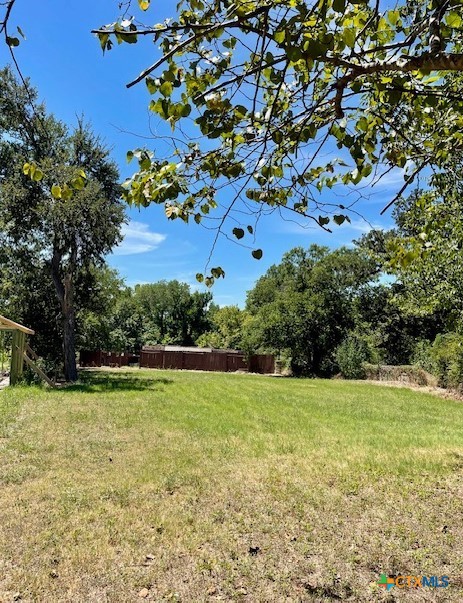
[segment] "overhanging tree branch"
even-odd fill
[[[325,228],[330,218],[312,213],[337,202],[328,197],[341,187],[368,186],[372,171],[377,179],[394,167],[417,166],[411,175],[405,169],[408,187],[427,166],[444,171],[453,150],[459,148],[462,125],[463,99],[459,94],[463,78],[463,19],[454,2],[398,1],[392,6],[387,0],[353,1],[327,0],[311,3],[295,0],[272,0],[256,8],[256,4],[196,3],[185,0],[174,19],[151,27],[138,27],[134,21],[121,21],[95,31],[105,49],[112,35],[120,44],[153,35],[163,54],[127,86],[131,86],[157,71],[156,79],[148,78],[152,113],[186,137],[173,156],[139,162],[140,169],[127,184],[127,199],[134,204],[164,203],[177,209],[169,217],[200,222],[211,219],[212,210],[223,213],[218,218],[219,232],[226,227],[226,219],[239,219],[239,203],[270,211],[274,208],[302,211]],[[226,190],[227,181],[234,188],[237,201],[217,203],[213,197]],[[439,48],[431,36],[446,33]],[[445,115],[445,127],[434,127]]]

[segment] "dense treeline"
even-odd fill
[[[210,315],[214,310],[211,293],[191,291],[189,286],[176,280],[137,285],[133,289],[122,285],[114,271],[107,270],[100,289],[100,307],[91,311],[83,310],[80,315],[80,347],[90,350],[102,349],[116,351],[138,351],[142,345],[165,344],[194,345],[197,339],[212,326]]]
[[[458,331],[451,331],[456,325],[455,312],[437,304],[432,311],[410,306],[410,292],[407,285],[397,279],[385,279],[385,271],[390,263],[386,242],[399,235],[395,233],[372,232],[356,243],[355,247],[332,250],[316,245],[295,248],[284,255],[280,263],[269,268],[248,293],[245,308],[215,305],[212,292],[191,291],[187,284],[172,280],[126,287],[116,272],[106,266],[91,266],[88,272],[79,275],[76,314],[77,349],[124,351],[137,352],[143,345],[160,343],[241,349],[248,353],[275,353],[294,375],[329,377],[340,372],[346,377],[361,377],[363,362],[400,365],[415,363],[440,376],[441,384],[456,385],[462,381],[461,344],[463,340]],[[40,354],[52,364],[59,363],[60,321],[57,301],[42,275],[43,266],[36,265],[13,280],[11,271],[1,272],[2,311],[34,327],[38,331],[33,343]]]
[[[271,266],[248,293],[244,310],[236,306],[218,307],[210,291],[192,291],[188,285],[174,280],[127,287],[117,273],[109,268],[104,258],[121,241],[121,227],[125,219],[117,171],[104,144],[82,121],[72,131],[37,103],[35,90],[26,91],[7,68],[0,73],[0,312],[37,330],[33,345],[46,364],[70,380],[76,380],[76,351],[100,349],[135,352],[146,344],[179,344],[241,349],[248,353],[267,352],[276,354],[294,375],[361,377],[365,361],[396,365],[414,363],[437,375],[442,385],[459,386],[463,381],[463,227],[461,219],[461,159],[455,155],[453,169],[446,174],[434,174],[425,190],[417,190],[408,198],[399,200],[394,215],[396,226],[390,231],[373,230],[352,245],[334,250],[316,245],[289,250],[278,264]]]
[[[361,377],[363,362],[399,365],[415,363],[438,376],[442,384],[455,386],[463,381],[463,340],[459,308],[461,291],[457,285],[460,267],[449,259],[458,239],[457,228],[447,237],[426,237],[427,245],[412,245],[412,225],[419,223],[415,215],[422,198],[417,194],[396,211],[397,229],[388,232],[372,231],[349,248],[330,249],[316,245],[295,248],[285,254],[279,264],[271,266],[248,293],[244,310],[234,306],[220,307],[214,303],[212,292],[191,291],[189,285],[173,280],[127,287],[116,272],[103,263],[90,263],[76,275],[76,348],[136,352],[142,345],[161,343],[242,349],[248,353],[267,352],[276,354],[294,375],[330,376],[340,372],[347,377]],[[59,365],[61,360],[62,325],[59,302],[50,284],[46,261],[25,261],[21,254],[11,253],[10,241],[4,237],[0,245],[2,268],[0,279],[1,311],[36,328],[34,347],[50,364]],[[393,252],[401,240],[412,261],[398,263]],[[448,289],[453,282],[456,286],[451,297]]]

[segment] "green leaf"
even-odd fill
[[[56,199],[60,199],[62,196],[62,191],[60,186],[58,185],[53,185],[51,189],[52,196]]]
[[[283,133],[280,131],[282,130],[275,130],[272,134],[272,139],[276,144],[280,144],[283,140]]]
[[[146,152],[145,151],[140,158],[139,163],[141,170],[148,170],[151,166],[151,162],[150,158]]]
[[[71,182],[71,187],[76,190],[81,190],[84,188],[85,184],[85,180],[81,177],[80,176],[76,178],[74,178]]]
[[[61,197],[65,200],[69,200],[71,199],[73,194],[71,188],[70,188],[66,185],[64,185],[61,190]]]
[[[258,260],[259,260],[263,257],[263,253],[262,249],[257,249],[252,251],[252,257],[253,257]]]
[[[162,80],[164,81],[168,81],[172,83],[174,83],[176,80],[176,73],[175,74],[171,69],[164,71],[162,75]]]
[[[302,55],[301,49],[297,46],[292,46],[287,49],[287,55],[291,62],[295,63],[301,59]]]
[[[150,0],[138,0],[138,3],[141,10],[145,11],[149,8],[150,4]]]
[[[23,171],[24,175],[29,175],[31,166],[29,163],[25,163],[23,166]]]
[[[215,278],[221,278],[219,277],[225,278],[225,274],[224,270],[221,267],[211,268],[211,275]]]
[[[199,283],[203,283],[204,281],[204,275],[201,273],[197,273],[196,275],[196,279]]]
[[[357,168],[356,168],[351,172],[350,177],[351,175],[351,180],[354,184],[358,184],[361,181],[362,177],[362,171]]]
[[[237,105],[234,109],[234,111],[238,118],[242,119],[246,117],[248,113],[247,109],[245,106],[241,105]]]
[[[99,33],[98,36],[101,48],[102,48],[103,52],[107,49],[109,50],[111,45],[110,41],[110,37],[108,33]]]
[[[323,226],[327,225],[330,221],[330,218],[326,216],[322,216],[320,215],[318,219],[318,223],[322,226]]]
[[[395,26],[399,20],[400,16],[400,14],[398,10],[390,10],[388,11],[387,12],[387,17],[390,23]]]
[[[356,40],[356,30],[353,28],[345,28],[342,35],[344,43],[350,48],[354,48]]]
[[[26,39],[25,35],[23,31],[20,27],[21,26],[17,26],[17,30],[20,35],[23,39]]]
[[[134,157],[134,152],[129,150],[126,155],[126,159],[127,163],[130,163]]]
[[[145,83],[147,87],[150,94],[154,94],[158,89],[158,87],[155,80],[153,78],[149,77],[148,76],[145,80]]]
[[[342,225],[346,219],[346,216],[342,215],[334,215],[333,218],[334,222],[338,225]]]
[[[8,46],[12,47],[16,47],[19,46],[20,42],[20,41],[17,37],[13,37],[7,36],[6,38],[6,42]]]
[[[281,44],[285,40],[286,34],[284,30],[279,31],[275,32],[274,37],[274,39],[277,44]]]
[[[173,84],[170,82],[166,81],[161,85],[160,90],[161,94],[165,97],[169,97],[172,93],[173,89]]]
[[[180,116],[183,118],[188,117],[190,114],[192,109],[190,104],[186,103],[188,104],[183,105],[180,111]]]
[[[32,177],[34,181],[38,182],[42,180],[44,176],[44,173],[38,168],[36,168]]]
[[[303,50],[304,50],[310,58],[315,59],[320,57],[325,54],[325,49],[319,40],[311,38],[304,42]]]
[[[361,116],[356,125],[356,128],[360,131],[366,132],[368,130],[369,124],[367,119],[363,116]]]
[[[370,175],[372,171],[372,165],[368,163],[365,163],[362,169],[362,177],[366,177]]]
[[[238,240],[243,238],[244,236],[244,230],[241,228],[234,228],[232,232],[233,232],[233,234]]]
[[[452,11],[446,16],[445,21],[448,26],[452,28],[460,28],[462,24],[462,18],[460,14],[456,12]]]
[[[253,227],[249,225],[247,227],[248,232],[251,234],[253,234]]]

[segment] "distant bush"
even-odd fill
[[[430,341],[426,340],[421,340],[416,344],[414,352],[412,356],[412,364],[434,375],[434,369],[433,352],[433,347]]]
[[[447,333],[438,335],[432,344],[427,341],[422,341],[417,344],[413,359],[414,365],[427,371],[437,378],[437,384],[441,387],[459,389],[463,388],[463,336],[458,333]]]
[[[336,362],[343,377],[349,379],[361,379],[365,377],[364,363],[370,359],[370,350],[367,342],[355,334],[351,334],[346,337],[336,350],[335,354]]]
[[[438,335],[432,345],[430,354],[432,363],[432,373],[437,377],[439,386],[460,389],[463,383],[463,336],[457,333],[446,333],[448,334]]]
[[[418,385],[423,386],[429,385],[433,386],[436,385],[436,381],[433,376],[420,367],[412,365],[386,365],[364,364],[365,378],[377,381],[393,381]]]

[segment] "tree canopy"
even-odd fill
[[[144,81],[152,97],[149,110],[172,126],[172,155],[166,158],[143,148],[128,154],[128,159],[137,158],[140,168],[126,184],[126,200],[139,206],[162,202],[168,218],[194,219],[198,223],[210,220],[219,233],[253,245],[256,221],[267,211],[284,209],[312,220],[327,229],[348,219],[351,205],[366,193],[359,184],[375,184],[394,167],[402,170],[403,181],[391,203],[423,172],[445,169],[455,151],[462,146],[463,104],[461,93],[463,23],[460,0],[421,0],[390,2],[378,0],[267,0],[263,2],[182,0],[172,18],[153,25],[140,24],[135,3],[124,3],[124,15],[116,22],[95,30],[105,52],[116,42],[132,44],[147,38],[159,45],[161,55],[127,86]],[[138,8],[146,13],[145,22],[156,7],[147,0],[138,0]],[[357,192],[339,198],[340,186],[353,187]],[[253,248],[253,257],[260,258],[263,251]],[[211,277],[223,275],[217,269]]]
[[[81,291],[88,291],[91,298],[92,267],[103,264],[105,255],[121,240],[120,227],[125,218],[118,180],[118,172],[103,142],[81,121],[72,133],[41,105],[36,103],[37,91],[18,82],[9,69],[0,71],[0,213],[1,241],[4,248],[5,272],[9,263],[10,274],[29,275],[28,281],[45,278],[49,288],[54,290],[58,303],[66,379],[73,380],[77,379],[75,349],[76,312]],[[73,181],[73,190],[67,185]]]
[[[156,283],[135,285],[134,300],[138,307],[144,325],[143,338],[143,343],[150,344],[164,343],[171,344],[192,345],[201,334],[208,330],[210,323],[208,317],[208,306],[212,299],[211,293],[207,292],[190,291],[189,285],[175,280],[170,281],[161,281]]]
[[[209,347],[227,349],[243,349],[244,345],[243,336],[246,322],[249,318],[249,314],[235,305],[219,307],[212,304],[210,310],[209,315],[212,329],[204,333],[197,339],[196,344],[201,347]]]
[[[253,320],[246,325],[246,347],[257,347],[281,353],[290,358],[294,374],[329,375],[334,369],[334,351],[355,324],[354,301],[363,287],[376,277],[375,264],[364,254],[356,250],[344,248],[331,252],[325,247],[311,245],[308,249],[296,248],[285,254],[280,264],[272,266],[256,283],[255,287],[248,293],[246,308]]]
[[[462,185],[461,180],[450,173],[436,176],[431,181],[432,187],[426,190],[417,190],[406,199],[400,201],[395,210],[396,228],[383,235],[383,248],[373,252],[383,257],[383,269],[395,275],[404,288],[399,299],[403,309],[410,314],[425,316],[438,312],[446,317],[447,328],[454,328],[461,323],[463,308],[463,227],[461,217],[461,205]]]

